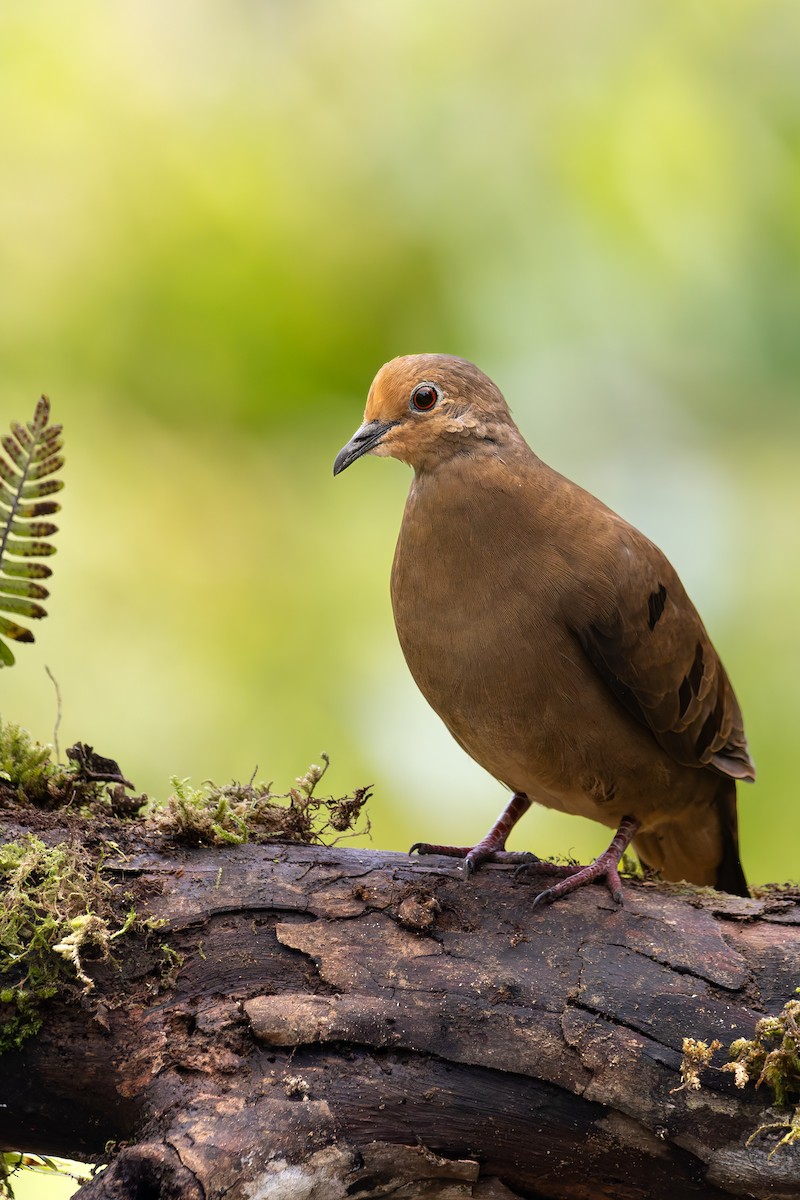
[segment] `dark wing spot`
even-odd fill
[[[702,645],[698,642],[695,656],[693,664],[688,674],[687,678],[694,693],[699,694],[700,687],[704,673],[704,666]]]
[[[702,760],[721,728],[724,712],[724,695],[722,689],[720,689],[714,709],[706,719],[697,738],[696,749],[698,758]]]
[[[648,624],[651,631],[654,629],[664,610],[667,592],[664,585],[660,584],[658,590],[650,595],[648,599],[648,605],[649,617]]]
[[[680,685],[679,692],[680,718],[684,716],[692,700],[693,692],[689,678],[685,677]]]
[[[693,698],[698,695],[704,672],[703,654],[702,645],[698,642],[692,666],[680,685],[679,692],[680,716],[684,716]]]

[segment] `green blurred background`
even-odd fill
[[[794,0],[526,3],[225,0],[122,0],[114,4],[45,1],[0,12],[0,361],[3,423],[28,416],[42,390],[67,428],[68,467],[49,617],[2,678],[2,713],[51,741],[56,706],[45,663],[63,692],[62,749],[79,738],[117,759],[139,788],[166,796],[171,774],[223,781],[257,774],[286,786],[326,749],[333,793],[374,782],[373,843],[403,849],[414,839],[477,840],[503,802],[503,790],[460,752],[414,689],[395,641],[388,595],[389,564],[410,475],[399,463],[368,459],[334,482],[331,461],[359,422],[373,372],[395,353],[444,350],[474,359],[502,386],[528,439],[544,459],[590,488],[656,539],[676,564],[731,672],[745,712],[760,783],[741,790],[742,855],[752,883],[798,876],[800,820],[792,769],[800,704],[798,388],[800,377],[800,9]],[[513,841],[542,853],[596,854],[608,835],[598,826],[540,811],[528,816]]]

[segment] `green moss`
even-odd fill
[[[137,918],[131,911],[121,923],[112,909],[113,888],[100,876],[101,863],[94,863],[81,845],[62,843],[49,847],[32,835],[0,846],[0,1053],[18,1047],[41,1028],[43,1003],[64,989],[86,993],[94,986],[86,968],[87,959],[108,959],[112,942],[130,929]]]
[[[178,975],[185,962],[185,956],[171,947],[166,943],[162,943],[160,947],[161,963],[161,985],[166,991],[175,987]],[[201,952],[201,957],[205,957]]]
[[[26,730],[16,724],[4,721],[0,717],[0,789],[21,799],[40,806],[48,805],[64,784],[67,771],[51,762],[51,748],[34,742]]]
[[[328,756],[322,755],[324,766],[312,765],[287,793],[274,793],[271,783],[228,784],[220,786],[207,782],[196,788],[186,780],[172,779],[173,793],[164,804],[152,803],[145,814],[159,830],[176,840],[192,844],[224,845],[277,840],[308,843],[321,842],[325,834],[332,831],[336,836],[354,831],[370,793],[368,788],[357,789],[354,795],[340,799],[316,797],[315,790],[329,764]]]
[[[772,1092],[775,1103],[780,1106],[786,1106],[800,1097],[800,1000],[789,1000],[778,1016],[762,1018],[757,1024],[754,1039],[739,1039],[730,1046],[731,1063],[723,1069],[743,1072],[749,1081],[755,1081],[757,1087],[765,1082]]]
[[[756,1088],[765,1083],[771,1092],[774,1104],[780,1108],[792,1109],[786,1120],[761,1124],[750,1137],[748,1144],[764,1132],[782,1130],[786,1131],[774,1148],[772,1154],[780,1147],[800,1142],[800,1000],[790,999],[776,1016],[764,1017],[757,1022],[752,1039],[739,1038],[729,1048],[730,1062],[721,1067],[722,1071],[733,1073],[737,1087],[743,1088],[752,1083]],[[710,1066],[713,1053],[722,1046],[717,1040],[708,1045],[687,1037],[683,1042],[682,1081],[681,1087],[700,1088],[700,1072]]]
[[[722,1069],[734,1072],[737,1086],[744,1087],[749,1082],[754,1082],[756,1087],[766,1084],[772,1093],[775,1106],[794,1109],[788,1120],[768,1123],[759,1127],[750,1138],[748,1144],[756,1137],[768,1131],[785,1130],[784,1135],[773,1149],[772,1154],[780,1147],[800,1142],[800,1000],[789,1000],[777,1016],[763,1018],[756,1024],[754,1039],[737,1039],[730,1047],[731,1062]]]

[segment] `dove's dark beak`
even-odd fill
[[[378,445],[385,435],[398,422],[394,421],[381,421],[376,420],[363,423],[350,440],[339,452],[334,462],[333,473],[336,476],[355,461]]]

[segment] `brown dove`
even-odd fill
[[[423,354],[395,358],[380,369],[369,392],[364,422],[334,461],[335,476],[365,454],[395,457],[415,469],[392,566],[391,593],[397,633],[409,668],[422,693],[466,752],[513,792],[512,799],[486,837],[473,848],[418,843],[411,850],[463,857],[468,873],[487,860],[535,863],[533,869],[562,877],[535,899],[549,902],[594,879],[604,879],[615,901],[622,902],[619,861],[631,840],[642,862],[667,878],[748,895],[738,852],[736,781],[755,779],[739,705],[718,654],[672,566],[657,546],[603,503],[541,461],[523,439],[497,386],[474,365],[457,357]],[[593,819],[617,831],[609,848],[587,867],[561,867],[504,849],[507,835],[532,802]]]

